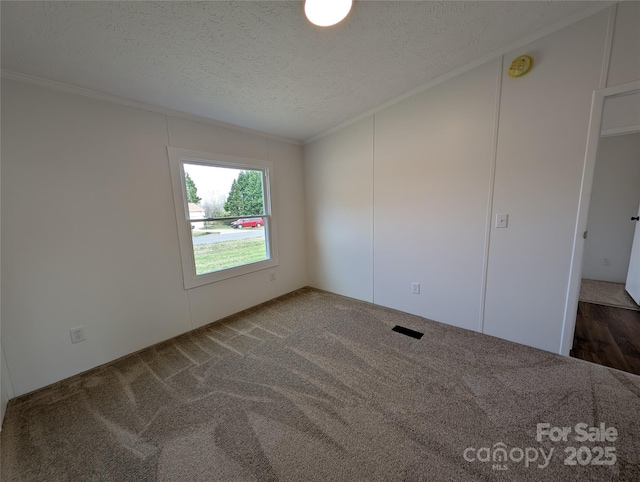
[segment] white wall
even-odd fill
[[[509,229],[493,229],[489,254],[484,333],[551,351],[559,352],[575,226],[584,160],[592,93],[599,85],[605,48],[608,14],[606,10],[505,56],[507,60],[527,51],[535,60],[535,67],[529,75],[517,80],[505,79],[502,86],[493,213],[509,213]]]
[[[626,281],[635,227],[635,223],[629,219],[637,214],[640,201],[640,134],[628,134],[619,136],[601,138],[599,142],[588,221],[588,233],[583,261],[583,278],[622,283]]]
[[[306,285],[306,279],[301,147],[242,132],[3,79],[2,86],[2,286],[2,340],[16,396],[104,363]],[[179,147],[274,161],[273,201],[278,219],[277,236],[280,244],[277,280],[271,283],[268,270],[184,291],[166,145]],[[87,341],[71,345],[69,328],[84,325]]]
[[[331,291],[345,292],[337,280],[345,273],[363,273],[358,282],[365,284],[368,273],[372,273],[374,302],[550,351],[559,352],[592,95],[606,77],[607,35],[611,8],[506,54],[500,74],[495,60],[373,114],[375,154],[368,153],[367,143],[358,143],[349,126],[305,146],[305,185],[317,187],[307,195],[307,205],[326,206],[339,202],[346,211],[356,204],[359,213],[373,212],[375,234],[369,235],[368,226],[359,229],[333,223],[333,230],[349,229],[349,234],[364,249],[374,245],[374,260],[364,268],[362,256],[355,260],[314,234],[322,228],[319,215],[311,208],[308,219],[310,251],[331,253],[332,265],[326,265],[323,258],[310,258],[310,273],[323,270],[321,286],[316,275],[310,278],[311,283]],[[634,50],[626,44],[638,25],[626,20],[637,6],[619,5],[610,64],[610,81],[640,79],[635,61],[625,63],[621,53]],[[534,69],[521,79],[511,79],[505,74],[513,57],[526,53],[534,58]],[[351,195],[335,198],[327,179],[340,178],[340,185],[354,185]],[[373,197],[367,205],[361,200],[370,198],[370,186],[353,173],[373,169]],[[509,228],[496,230],[492,224],[496,213],[509,213]],[[411,281],[421,282],[424,291],[419,295],[409,294]],[[495,93],[499,80],[502,84],[498,98]],[[499,119],[494,115],[499,100]],[[496,128],[498,142],[493,150]],[[360,167],[350,170],[350,162]]]
[[[491,182],[497,86],[499,79],[499,61],[493,61],[375,114],[374,196],[375,296],[376,303],[469,329],[480,330],[480,325],[486,228],[489,205],[488,188]],[[411,282],[420,282],[420,295],[411,294]]]
[[[305,189],[306,199],[309,279],[313,286],[351,297],[371,302],[373,298],[373,240],[372,236],[373,222],[372,196],[373,192],[373,117],[368,117],[307,147],[305,153]],[[393,219],[388,222],[388,229],[398,229]]]
[[[617,5],[614,30],[612,40],[612,46],[607,78],[606,87],[613,86],[637,80],[640,78],[640,2],[636,1],[624,1]]]
[[[603,110],[601,131],[602,135],[607,135],[610,133],[619,133],[630,130],[637,131],[640,127],[640,93],[634,93],[605,99]]]

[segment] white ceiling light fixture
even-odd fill
[[[342,21],[347,16],[351,9],[352,5],[352,0],[305,0],[304,10],[309,21],[315,25],[322,27],[326,27],[334,25]]]

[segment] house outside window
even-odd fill
[[[197,204],[193,203],[188,203],[189,219],[192,220],[197,219],[201,219],[205,218],[205,210]],[[199,228],[205,228],[205,223],[201,221],[192,221],[191,224],[192,229]]]

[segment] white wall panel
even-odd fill
[[[272,282],[268,270],[216,283],[209,284],[190,290],[189,295],[193,328],[207,324],[306,285],[305,231],[303,205],[302,146],[261,138],[245,132],[231,130],[183,119],[169,117],[169,129],[172,147],[181,147],[213,153],[227,154],[249,158],[268,160],[274,163],[271,189],[280,264],[276,269],[276,281]]]
[[[509,228],[492,230],[488,273],[484,333],[555,352],[559,351],[575,225],[584,159],[592,92],[598,88],[604,51],[608,12],[604,11],[505,56],[500,112],[493,213],[509,213]],[[522,54],[531,54],[535,62],[532,71],[524,77],[512,79],[505,76],[511,58]]]
[[[2,81],[2,155],[3,159],[2,214],[3,342],[16,396],[189,330],[190,326],[187,295],[181,286],[181,272],[166,151],[166,125],[165,116],[10,81]],[[69,329],[84,325],[87,341],[70,344]]]
[[[636,1],[625,1],[617,4],[617,9],[614,32],[612,42],[612,47],[607,82],[607,86],[612,86],[640,79],[640,2]]]
[[[375,270],[374,291],[376,303],[469,329],[478,330],[480,325],[486,226],[489,207],[499,61],[493,61],[377,113],[375,117],[374,224]],[[411,282],[420,282],[420,295],[411,294]]]
[[[306,195],[309,278],[312,286],[366,301],[373,301],[372,294],[373,275],[372,262],[372,220],[373,210],[372,201],[373,179],[373,117],[368,117],[305,147],[305,191]]]
[[[276,269],[276,295],[282,295],[307,285],[306,226],[306,219],[304,205],[304,181],[302,157],[302,146],[269,140],[269,158],[274,164],[275,176],[272,183],[272,198],[278,237],[279,265]]]
[[[633,130],[637,131],[640,125],[640,93],[635,93],[617,97],[613,97],[605,99],[602,118],[601,131],[603,135],[607,135],[612,132],[619,133],[626,130],[628,132]]]
[[[173,147],[190,149],[200,151],[258,159],[267,159],[268,153],[268,140],[245,132],[233,130],[181,118],[169,117],[168,129],[170,138],[170,145]]]
[[[270,280],[270,270],[263,270],[245,275],[228,279],[220,282],[200,286],[189,290],[189,297],[194,329],[221,319],[228,316],[276,297],[276,282]]]

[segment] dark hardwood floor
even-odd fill
[[[589,303],[581,302],[579,304],[573,346],[570,356],[635,374],[640,376],[640,311],[630,310]]]

